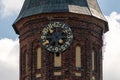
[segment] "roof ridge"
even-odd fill
[[[70,12],[78,14],[81,14],[93,16],[103,20],[106,21],[106,20],[101,11],[99,6],[98,5],[97,1],[95,0],[58,0],[54,1],[50,0],[25,0],[25,1],[22,8],[20,13],[15,22],[15,23],[21,19],[25,17],[26,17],[38,14],[45,13],[61,12]],[[93,6],[97,6],[95,7],[93,9]]]

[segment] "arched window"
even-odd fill
[[[41,48],[40,46],[37,50],[37,69],[40,69],[41,67]]]
[[[75,62],[76,66],[77,69],[81,68],[81,47],[79,46],[76,47],[76,52],[74,53],[76,53],[75,55],[75,59],[76,61],[75,60],[76,64]],[[75,71],[75,76],[81,77],[81,72],[79,72],[79,69],[76,73]]]
[[[42,65],[41,60],[42,55],[41,48],[40,46],[37,50],[36,61],[36,67],[37,69],[41,69]],[[41,73],[36,73],[36,80],[39,80],[37,79],[41,78]]]
[[[62,65],[62,59],[61,61],[62,56],[60,53],[58,57],[55,53],[54,56],[54,67],[61,67]],[[62,74],[62,72],[60,71],[55,71],[54,74],[54,76],[61,76]]]
[[[76,58],[76,67],[81,67],[81,48],[82,47],[78,46],[76,48],[76,56],[75,54]]]
[[[61,54],[58,55],[60,56],[56,56],[56,54],[54,54],[54,67],[61,67],[62,66],[61,59]]]
[[[95,78],[96,77],[92,76],[92,80],[95,80]]]

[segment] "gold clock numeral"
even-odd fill
[[[63,24],[61,28],[64,28],[65,24]]]
[[[55,49],[56,53],[58,51],[58,47],[55,47],[54,51]]]
[[[60,22],[54,22],[53,26],[54,24],[54,27],[60,27],[61,26]]]
[[[48,26],[50,29],[53,28],[52,24],[48,24]]]
[[[53,50],[52,46],[50,46],[46,49],[50,51]]]
[[[43,34],[44,35],[48,33],[48,29],[46,28],[44,28],[42,32]]]
[[[68,35],[67,38],[73,38],[73,36],[72,35]]]
[[[66,45],[70,45],[70,43],[68,42],[66,42]]]
[[[68,30],[65,30],[62,32],[67,33],[68,33]]]
[[[67,32],[71,32],[71,29],[70,28],[66,29],[69,31]]]
[[[65,48],[64,45],[63,47],[62,45],[61,48],[64,52]]]
[[[41,39],[45,39],[47,37],[45,36],[41,36]]]
[[[50,48],[48,48],[46,49],[50,51]]]

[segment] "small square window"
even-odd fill
[[[75,72],[75,76],[81,77],[81,73],[79,72]]]
[[[54,72],[54,75],[57,76],[61,76],[62,74],[62,72]]]
[[[41,76],[41,74],[36,74],[36,78],[40,78]]]

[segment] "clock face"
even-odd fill
[[[69,26],[66,24],[62,22],[52,22],[48,24],[43,28],[43,30],[41,34],[41,41],[44,48],[49,51],[52,52],[56,53],[60,53],[64,51],[69,47],[72,42],[73,38],[73,35],[71,30]]]

